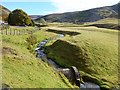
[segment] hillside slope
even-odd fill
[[[18,36],[14,35],[15,36],[9,35],[3,35],[2,38],[2,72],[2,81],[3,85],[9,85],[11,89],[12,88],[68,88],[72,87],[72,86],[64,76],[65,75],[63,75],[56,71],[51,67],[47,64],[41,60],[35,57],[35,55],[31,53],[30,52],[27,48],[27,43],[25,40],[30,36],[28,35],[22,35]],[[38,42],[42,40],[50,35],[50,32],[49,34],[44,32],[42,30],[34,33],[38,40]],[[55,34],[51,34],[52,37]]]
[[[49,58],[52,58],[56,62],[62,66],[65,67],[71,66],[75,66],[78,68],[81,75],[84,81],[98,83],[103,89],[100,90],[107,90],[108,88],[112,88],[117,86],[118,82],[118,41],[118,34],[116,30],[105,29],[101,28],[91,27],[53,27],[55,28],[50,27],[52,28],[46,31],[56,33],[61,33],[65,35],[65,36],[63,39],[55,41],[47,46],[46,49],[47,49],[46,52]],[[76,33],[76,34],[73,33],[77,32]]]
[[[102,19],[110,17],[117,17],[118,15],[118,4],[115,4],[117,5],[103,7],[91,9],[90,10],[80,11],[72,12],[57,14],[52,14],[41,17],[43,18],[49,22],[66,22],[77,23],[92,22]],[[36,20],[36,21],[40,19],[39,18],[37,19]]]
[[[105,28],[111,29],[115,30],[113,29],[120,30],[120,26],[119,21],[120,19],[116,18],[104,18],[106,19],[102,19],[95,22],[86,23],[83,25],[88,26],[95,26],[101,28]]]
[[[2,20],[6,20],[6,19],[11,11],[3,6],[1,4],[0,6],[0,10],[1,14],[0,12],[0,17],[2,17]]]
[[[38,18],[42,17],[42,15],[30,15],[30,17],[33,21],[34,20]]]

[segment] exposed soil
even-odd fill
[[[2,54],[10,54],[17,55],[17,51],[16,50],[9,47],[3,47],[2,50]]]

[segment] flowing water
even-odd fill
[[[46,39],[41,42],[38,44],[36,50],[35,48],[35,52],[37,56],[37,57],[41,59],[56,69],[56,70],[61,71],[66,71],[64,70],[69,71],[69,68],[63,68],[59,66],[59,65],[54,62],[55,61],[48,58],[47,57],[47,56],[44,51],[45,51],[45,47],[44,49],[45,44],[49,41],[56,40],[56,39],[64,37],[64,35],[62,34],[60,34],[55,37],[48,40]],[[80,86],[80,90],[100,90],[100,86],[96,84],[90,82],[86,82],[82,84],[81,82]]]

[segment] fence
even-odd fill
[[[26,29],[22,30],[24,29],[20,30],[16,29],[7,28],[5,29],[1,29],[1,34],[4,35],[20,35],[31,34],[38,30],[40,29],[35,28],[37,29],[31,30]]]

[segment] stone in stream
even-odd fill
[[[80,75],[76,67],[74,66],[69,67],[71,68],[67,68],[59,69],[59,71],[60,71],[67,77],[72,84],[77,84],[75,85],[80,86]]]
[[[78,86],[80,86],[80,74],[78,70],[75,66],[71,66],[70,68],[71,78],[72,83],[73,82]]]

